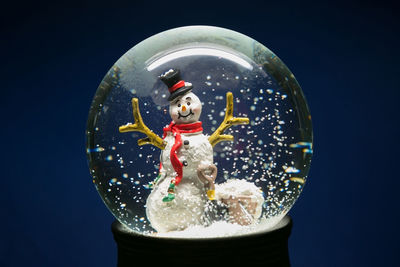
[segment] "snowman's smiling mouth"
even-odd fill
[[[178,119],[182,118],[180,117],[185,118],[191,115],[195,115],[194,114],[192,111],[192,109],[190,109],[190,112],[186,115],[182,115],[178,110]]]

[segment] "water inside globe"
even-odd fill
[[[88,121],[87,138],[87,153],[93,182],[106,205],[118,220],[135,232],[150,235],[186,237],[207,237],[237,235],[272,229],[289,210],[300,194],[306,181],[312,154],[312,137],[310,116],[301,91],[294,77],[273,53],[256,45],[252,47],[253,58],[223,44],[206,40],[193,42],[186,41],[150,56],[145,57],[139,48],[134,48],[122,57],[110,70],[101,83],[93,101]],[[233,135],[233,141],[222,141],[212,146],[212,162],[218,170],[215,182],[219,195],[228,198],[233,189],[226,183],[232,181],[247,182],[238,186],[244,193],[246,185],[259,191],[253,195],[261,196],[257,218],[248,224],[242,224],[228,216],[220,216],[218,220],[203,221],[193,220],[183,227],[169,228],[165,231],[156,229],[165,229],[149,219],[150,199],[153,189],[152,182],[160,175],[161,149],[151,144],[139,146],[138,140],[147,136],[139,131],[120,133],[119,126],[134,123],[131,98],[137,98],[141,116],[145,125],[161,139],[164,127],[171,123],[168,99],[170,92],[159,76],[171,69],[179,69],[184,80],[193,84],[192,92],[200,99],[202,107],[200,118],[203,133],[207,138],[216,131],[225,118],[228,91],[233,94],[233,116],[248,118],[249,124],[235,125],[226,129],[224,135]],[[172,204],[162,203],[154,210],[163,209],[165,218],[191,216],[191,212],[181,214],[181,209],[190,208],[183,202],[180,208],[168,210]],[[253,217],[255,213],[244,207],[243,216]],[[191,157],[204,157],[195,151]],[[188,194],[205,194],[187,190]],[[182,192],[185,185],[176,185]],[[174,203],[180,203],[176,198]]]

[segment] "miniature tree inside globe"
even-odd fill
[[[117,61],[102,81],[92,103],[87,128],[87,153],[93,181],[104,202],[118,220],[135,232],[146,235],[192,237],[208,237],[237,235],[269,230],[280,221],[292,206],[302,190],[308,173],[312,152],[312,139],[311,118],[302,92],[292,73],[271,51],[247,36],[222,28],[203,26],[194,26],[174,29],[151,37],[135,46]]]

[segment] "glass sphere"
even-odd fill
[[[311,118],[304,96],[294,76],[277,56],[260,43],[242,34],[222,28],[206,26],[191,26],[169,30],[150,37],[133,47],[114,64],[99,85],[91,106],[87,126],[87,155],[93,182],[107,207],[120,222],[135,232],[147,235],[191,237],[208,237],[236,235],[271,230],[291,208],[303,189],[309,169],[312,155],[312,131]]]

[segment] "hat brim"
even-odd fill
[[[190,91],[192,90],[193,86],[185,86],[183,87],[182,87],[178,89],[172,93],[171,94],[168,98],[168,101],[172,101],[178,97],[185,94]]]

